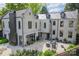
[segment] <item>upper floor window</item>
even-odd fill
[[[62,21],[60,21],[60,27],[63,27],[64,26],[64,22]]]
[[[29,15],[31,15],[31,12],[29,12]]]
[[[73,21],[69,21],[69,27],[73,27]]]
[[[37,21],[35,24],[35,28],[37,29]]]
[[[68,37],[71,38],[72,38],[72,32],[70,30],[68,33]]]
[[[44,28],[46,28],[46,23],[44,23]]]
[[[57,24],[55,23],[57,22],[53,21],[53,25]]]
[[[53,35],[55,35],[55,30],[53,30]]]
[[[31,29],[32,27],[32,22],[30,21],[28,21],[28,29]]]
[[[63,37],[63,31],[60,31],[60,37]]]
[[[18,21],[18,27],[20,30],[21,26],[20,21]]]

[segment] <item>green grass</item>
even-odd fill
[[[42,54],[45,56],[52,56],[56,54],[56,51],[51,50],[53,51],[50,50],[47,50]]]

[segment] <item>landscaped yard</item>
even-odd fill
[[[73,46],[72,44],[61,43],[57,42],[57,49],[55,51],[51,51],[51,50],[46,50],[48,48],[45,45],[48,42],[48,40],[41,40],[41,41],[38,41],[33,44],[24,47],[21,47],[21,46],[13,46],[7,43],[6,45],[1,45],[10,49],[13,51],[13,53],[15,53],[14,55],[21,55],[22,57],[24,55],[26,56],[26,55],[29,56],[29,55],[31,56],[34,55],[34,56],[52,56],[57,54],[59,54],[66,51],[64,51],[64,48],[66,49],[69,49],[72,48]],[[62,44],[64,46],[64,48],[61,47]],[[25,49],[24,51],[23,49]],[[19,51],[17,51],[18,49]],[[27,53],[27,52],[29,52]],[[17,51],[17,52],[16,52]]]

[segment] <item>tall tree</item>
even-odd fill
[[[65,6],[65,11],[70,11],[78,9],[79,11],[79,3],[67,3]]]
[[[48,13],[48,11],[46,7],[47,6],[43,6],[41,12],[39,12],[43,14]]]
[[[29,8],[32,9],[32,10],[34,14],[39,13],[40,13],[41,10],[43,5],[45,4],[39,3],[6,3],[5,7],[1,9],[3,10],[0,10],[0,15],[2,15],[6,13],[7,11],[14,10],[20,10]]]

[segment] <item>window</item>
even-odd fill
[[[68,32],[68,37],[71,38],[72,38],[72,32],[70,32],[72,31]]]
[[[37,21],[35,24],[35,28],[37,29]]]
[[[29,12],[29,15],[31,15],[31,12]]]
[[[46,28],[46,23],[44,23],[44,28]]]
[[[63,27],[64,26],[64,22],[62,21],[60,21],[60,27]]]
[[[18,27],[20,30],[21,26],[20,21],[18,21]]]
[[[28,21],[28,29],[31,29],[32,27],[32,22],[30,21]]]
[[[6,38],[6,34],[4,34],[4,38]]]
[[[57,24],[55,23],[57,22],[53,21],[53,25]]]
[[[60,31],[60,37],[63,37],[63,31]]]
[[[53,30],[53,34],[55,35],[55,30]]]
[[[73,21],[69,21],[69,27],[73,27]]]

